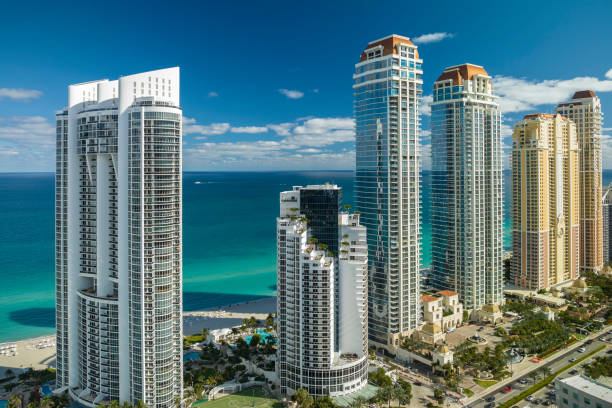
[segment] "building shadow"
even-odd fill
[[[12,321],[22,325],[38,327],[53,328],[55,327],[55,308],[28,308],[12,311],[9,314],[9,319]]]

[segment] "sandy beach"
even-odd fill
[[[201,333],[203,327],[210,330],[234,327],[242,324],[242,319],[253,316],[257,319],[263,320],[271,313],[276,313],[276,297],[271,297],[253,301],[219,307],[211,310],[184,312],[183,318],[185,335]],[[10,369],[17,374],[28,368],[36,369],[51,368],[55,367],[55,356],[56,352],[55,335],[50,335],[0,344],[0,378],[4,378],[6,370]],[[3,347],[7,353],[2,354]]]

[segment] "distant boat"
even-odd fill
[[[201,184],[201,182],[200,181],[196,181],[195,184]]]

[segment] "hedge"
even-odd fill
[[[550,383],[560,374],[574,366],[580,363],[591,356],[606,348],[607,346],[603,345],[598,348],[560,369],[543,380],[527,389],[516,396],[513,397],[509,400],[500,405],[500,408],[508,408],[519,402],[528,396],[536,392],[546,386]]]

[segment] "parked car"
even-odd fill
[[[519,383],[524,385],[525,384],[529,383],[527,382],[529,381],[525,378],[522,378],[518,380]]]
[[[576,350],[580,353],[582,353],[586,351],[585,347],[581,347]]]
[[[489,403],[485,405],[485,408],[493,408],[495,407],[495,403]]]
[[[483,327],[481,327],[476,331],[480,331],[479,332],[484,330],[486,328]]]
[[[510,386],[505,386],[507,387],[503,388],[502,392],[505,393],[507,393],[511,391],[512,389],[512,387]]]
[[[488,396],[490,397],[486,398],[486,401],[489,402],[495,401],[495,396]]]
[[[589,345],[593,343],[593,340],[591,339],[585,342],[587,343],[584,344]]]
[[[532,402],[536,399],[531,395],[530,395],[525,399],[529,402]]]
[[[578,373],[579,372],[575,369],[574,369],[570,371],[569,372],[570,375],[574,375]]]
[[[569,359],[569,362],[571,363],[576,361],[576,358],[573,358]]]

